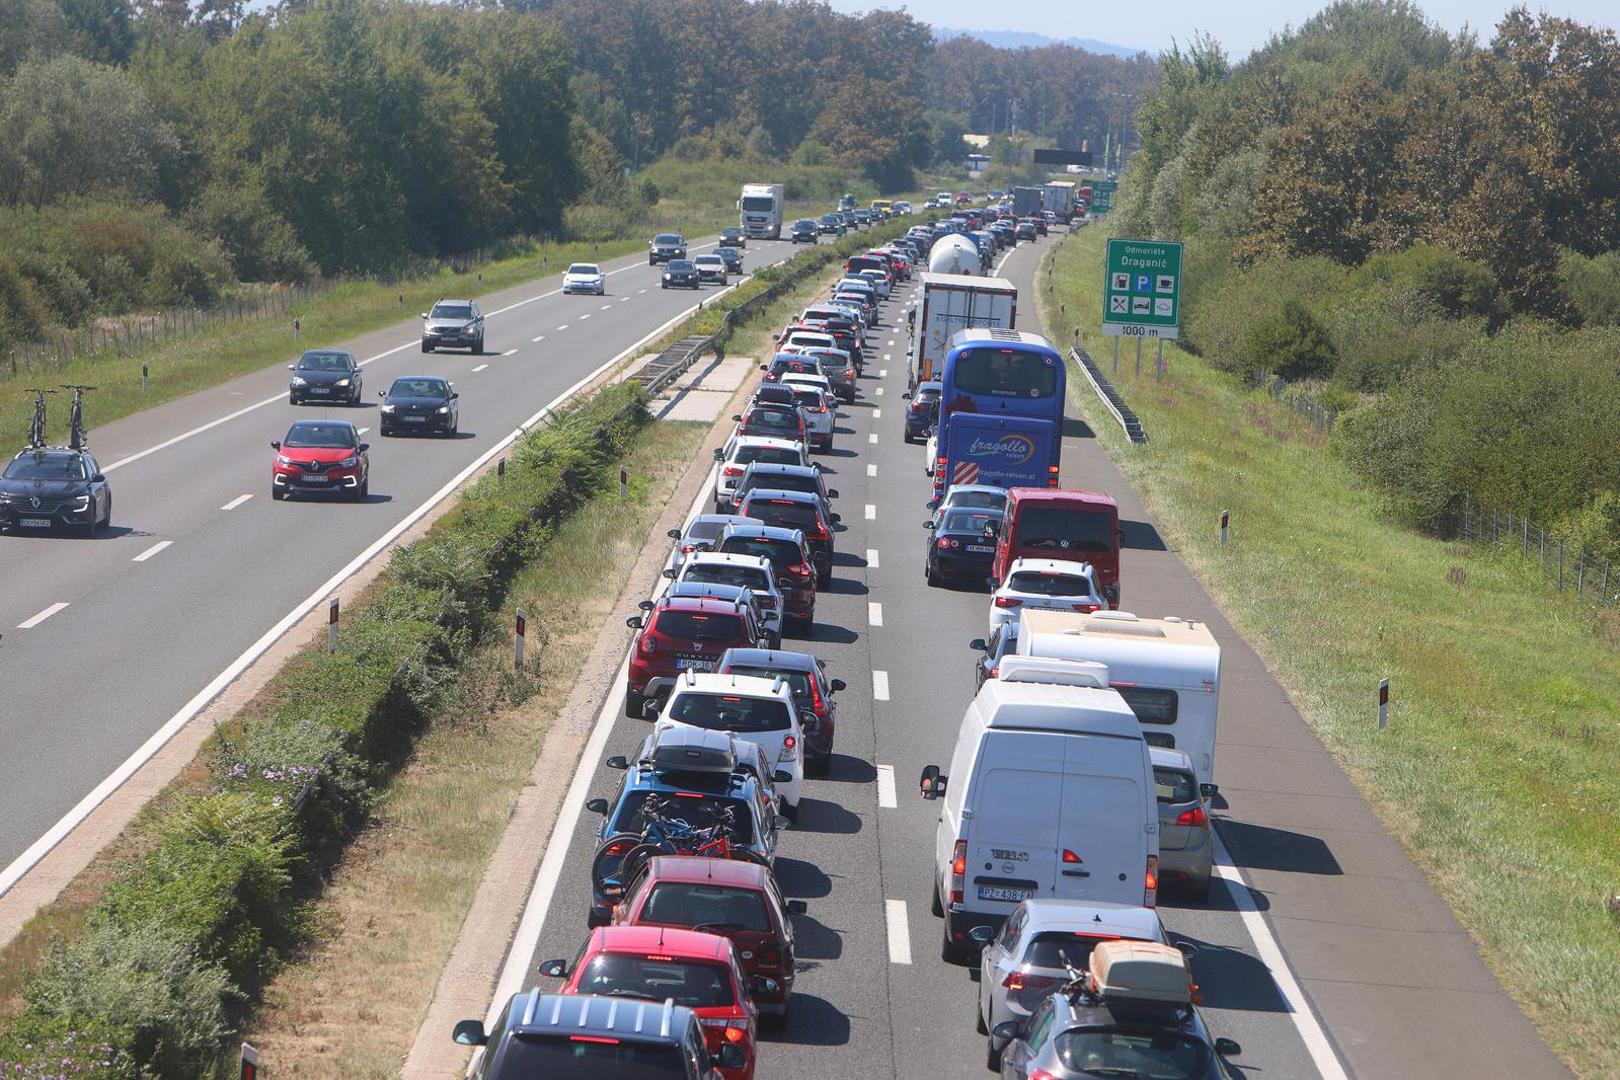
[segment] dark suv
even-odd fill
[[[714,550],[735,554],[757,555],[769,559],[778,578],[785,610],[784,623],[791,621],[807,628],[813,624],[817,594],[815,561],[801,529],[737,522],[726,526],[714,543]]]
[[[648,260],[650,265],[677,259],[685,259],[687,254],[687,244],[682,235],[674,233],[657,234],[649,245]]]
[[[17,454],[0,475],[0,532],[9,529],[46,531],[58,526],[75,526],[92,536],[99,527],[110,525],[112,501],[110,486],[100,467],[88,451],[59,447],[28,448]]]
[[[819,233],[818,223],[811,219],[799,219],[793,223],[790,237],[793,244],[803,243],[817,244]]]
[[[833,526],[840,520],[840,515],[823,511],[821,496],[813,493],[776,489],[755,488],[746,495],[737,513],[742,516],[751,517],[779,527],[798,529],[803,532],[816,565],[818,587],[825,587],[831,583],[834,548]]]
[[[484,352],[484,317],[474,300],[441,300],[421,316],[424,321],[421,340],[421,351],[429,353],[444,347],[467,347],[474,355]]]
[[[721,654],[730,647],[753,647],[768,637],[746,605],[702,598],[664,598],[644,614],[627,618],[627,625],[640,632],[630,660],[625,710],[628,717],[644,718],[648,701],[665,698],[682,671],[712,672]]]
[[[723,1045],[718,1055],[711,1057],[697,1016],[691,1009],[675,1005],[671,998],[659,1003],[626,997],[546,994],[537,989],[514,994],[487,1033],[480,1019],[461,1020],[452,1035],[456,1044],[487,1048],[470,1076],[474,1080],[529,1080],[540,1075],[554,1080],[598,1080],[613,1076],[643,1076],[685,1080],[721,1080],[720,1068],[735,1069],[746,1063],[746,1051],[732,1044]]]

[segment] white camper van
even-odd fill
[[[936,832],[934,913],[944,917],[943,957],[966,963],[977,946],[970,934],[976,925],[997,928],[1022,900],[1034,897],[1155,905],[1158,813],[1149,750],[1133,711],[1108,684],[1108,672],[1102,665],[1006,658],[998,679],[985,682],[963,717],[948,773],[931,764],[921,772],[921,794],[942,804]]]
[[[1111,686],[1126,699],[1143,725],[1144,736],[1150,745],[1184,751],[1192,759],[1200,783],[1212,782],[1220,682],[1220,647],[1205,624],[1175,617],[1149,620],[1124,611],[1100,611],[1089,615],[1031,610],[1023,615],[1017,643],[1018,655],[1037,658],[1096,662],[1108,666]]]

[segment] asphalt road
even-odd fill
[[[304,343],[342,346],[364,361],[364,404],[355,408],[287,405],[285,364],[297,357],[294,348],[261,371],[98,428],[92,394],[87,405],[92,450],[109,474],[114,493],[113,526],[92,539],[55,535],[0,535],[0,867],[5,869],[274,625],[520,423],[614,356],[698,301],[690,290],[660,290],[658,272],[639,255],[610,261],[607,297],[560,296],[560,274],[479,299],[487,317],[486,353],[421,353],[416,318],[351,341]],[[272,440],[281,438],[293,420],[325,415],[350,419],[370,432],[372,472],[369,497],[362,505],[313,499],[272,502],[269,491]],[[461,395],[460,438],[379,438],[377,392],[407,374],[438,374],[452,379]],[[788,242],[752,241],[744,265],[751,270],[792,255]]]
[[[974,693],[971,639],[984,635],[987,600],[982,592],[928,588],[923,581],[927,482],[922,447],[901,441],[908,288],[886,307],[857,401],[842,411],[834,450],[820,456],[840,494],[834,583],[820,594],[813,634],[784,644],[818,653],[849,687],[838,696],[838,743],[831,778],[808,781],[799,823],[784,834],[776,869],[785,894],[808,901],[808,914],[795,917],[800,972],[786,1029],[763,1035],[759,1075],[821,1080],[828,1076],[983,1077],[984,1039],[974,1033],[975,975],[940,960],[941,923],[929,913],[936,804],[921,801],[914,784],[923,764],[946,764],[963,709]],[[1217,815],[1235,863],[1204,905],[1161,893],[1160,914],[1172,934],[1200,946],[1192,964],[1212,1029],[1243,1044],[1234,1069],[1246,1076],[1562,1075],[1562,1069],[1485,968],[1465,934],[1300,719],[1279,687],[1163,541],[1084,423],[1072,422],[1063,457],[1064,486],[1109,490],[1120,502],[1128,546],[1123,555],[1124,607],[1151,615],[1179,614],[1209,621],[1225,653],[1217,778],[1230,805]],[[535,970],[542,959],[575,957],[587,931],[588,863],[599,818],[586,811],[572,834],[559,882],[528,958],[525,985],[548,984]],[[635,751],[647,724],[622,717],[622,686],[610,704],[615,718],[602,756]],[[1023,245],[1000,270],[1029,296],[1040,245]],[[612,797],[620,775],[593,759],[590,796]]]

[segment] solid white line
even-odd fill
[[[868,606],[869,624],[874,627],[881,627],[883,623],[882,603],[874,602],[869,602]]]
[[[32,629],[53,615],[69,606],[68,602],[59,602],[51,605],[39,613],[18,625],[17,629]]]
[[[169,540],[165,540],[157,543],[152,546],[133,558],[131,561],[138,562],[142,562],[146,561],[168,547],[172,545],[173,541]]]
[[[868,569],[874,569],[879,568],[879,549],[866,549],[866,563]]]
[[[887,899],[884,902],[888,941],[889,958],[891,963],[908,965],[912,964],[906,901]]]
[[[874,669],[872,673],[873,683],[873,698],[877,701],[888,701],[890,698],[888,672]]]
[[[894,809],[898,806],[896,794],[893,766],[881,765],[876,765],[878,796],[878,804],[880,808]]]
[[[531,343],[538,343],[544,340],[545,335],[539,335],[531,339]]]
[[[875,520],[876,516],[876,508],[875,504],[865,504],[864,511],[865,520]]]
[[[486,363],[477,366],[471,369],[472,373],[480,372],[488,368],[489,365]]]
[[[874,463],[868,463],[866,467],[866,475],[869,477],[877,477],[877,465]]]
[[[878,435],[875,431],[869,434],[869,444],[878,444]]]
[[[1291,1020],[1323,1080],[1347,1080],[1347,1074],[1326,1036],[1315,1013],[1311,1008],[1266,921],[1255,905],[1250,891],[1240,871],[1235,865],[1217,832],[1213,832],[1215,859],[1212,871],[1227,884],[1227,890],[1255,947],[1258,958],[1269,970],[1279,994],[1286,1006]]]
[[[515,347],[502,353],[502,356],[509,356],[513,355],[518,351]]]
[[[252,493],[248,493],[236,497],[220,507],[220,511],[230,511],[240,506],[253,497]]]

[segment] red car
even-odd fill
[[[777,1018],[785,1017],[795,975],[794,936],[788,913],[805,913],[804,901],[783,899],[770,870],[757,863],[690,856],[658,856],[650,860],[646,869],[628,887],[624,900],[614,910],[614,925],[683,927],[725,936],[733,942],[760,1013]]]
[[[646,614],[627,618],[627,625],[641,631],[630,660],[625,711],[630,718],[645,717],[648,700],[666,697],[682,671],[711,672],[728,647],[754,647],[766,637],[746,604],[701,597],[682,597],[642,602]]]
[[[751,984],[743,970],[732,941],[724,936],[687,930],[634,926],[612,926],[594,929],[572,968],[561,959],[542,963],[539,973],[568,980],[559,993],[630,997],[656,1001],[674,1000],[675,1005],[692,1009],[701,1023],[710,1054],[716,1057],[727,1042],[741,1047],[747,1055],[744,1066],[719,1070],[724,1080],[753,1080],[758,1010],[752,999]]]
[[[369,444],[362,441],[356,427],[348,421],[322,420],[302,420],[294,423],[283,440],[269,443],[276,453],[272,473],[272,498],[278,500],[296,492],[338,493],[355,500],[366,498],[369,488]]]

